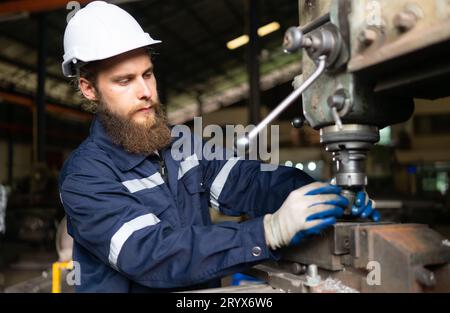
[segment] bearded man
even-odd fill
[[[75,291],[84,292],[141,292],[182,290],[219,287],[221,277],[244,269],[260,262],[279,259],[278,248],[301,243],[301,238],[314,234],[334,224],[348,203],[337,186],[316,182],[302,170],[281,166],[273,172],[262,172],[260,162],[240,159],[236,157],[208,160],[195,152],[183,151],[183,159],[173,158],[174,142],[158,97],[156,80],[148,47],[160,42],[146,34],[133,17],[117,6],[101,1],[95,1],[78,11],[68,24],[64,36],[64,61],[62,65],[64,76],[75,78],[82,94],[89,102],[90,110],[95,113],[89,136],[67,159],[61,172],[59,185],[62,202],[67,215],[68,232],[74,239],[73,260],[80,264],[81,280]],[[246,215],[250,218],[242,222],[211,223],[209,206],[229,215]],[[378,213],[372,208],[371,201],[360,197],[355,212],[378,220]]]

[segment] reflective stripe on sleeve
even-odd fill
[[[117,260],[122,248],[126,241],[134,232],[149,226],[157,225],[161,221],[154,214],[150,213],[145,215],[140,216],[128,222],[123,224],[117,232],[111,237],[109,256],[109,261],[112,266],[117,269]]]
[[[181,162],[180,163],[180,167],[178,173],[178,180],[182,178],[188,171],[195,167],[199,165],[199,162],[196,154],[192,154],[194,155],[189,156],[184,160]]]
[[[213,208],[219,210],[219,205],[218,200],[226,182],[231,171],[236,164],[240,159],[239,157],[233,157],[228,160],[220,171],[219,173],[214,180],[211,186],[210,193],[210,202]]]
[[[146,189],[150,189],[155,187],[164,183],[164,181],[159,172],[156,173],[146,178],[139,179],[135,179],[122,182],[123,185],[132,193],[133,193]]]

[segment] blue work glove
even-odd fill
[[[356,195],[354,205],[352,206],[351,213],[354,216],[365,218],[369,218],[376,222],[380,221],[380,215],[379,211],[375,210],[376,205],[375,201],[370,199],[365,191],[359,191]]]
[[[307,219],[310,220],[321,218],[325,218],[321,223],[316,226],[309,229],[303,230],[297,233],[291,240],[290,245],[297,245],[306,237],[312,235],[319,235],[321,231],[335,224],[336,222],[336,218],[339,218],[343,216],[344,208],[349,205],[348,199],[342,196],[336,201],[330,201],[327,203],[337,206],[332,210],[326,211],[321,214],[312,215]],[[322,194],[331,193],[340,195],[341,191],[341,188],[335,185],[329,185],[313,190],[307,193],[307,195]]]
[[[264,225],[266,240],[267,244],[273,249],[297,243],[304,237],[313,234],[318,234],[322,230],[334,224],[337,218],[343,215],[344,208],[348,206],[349,202],[346,198],[340,195],[341,191],[340,187],[319,182],[315,182],[293,191],[289,195],[280,208],[273,214],[266,214],[264,218]]]

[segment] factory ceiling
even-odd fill
[[[248,14],[245,0],[117,0],[109,1],[119,5],[132,14],[152,37],[164,41],[157,47],[154,61],[161,99],[167,106],[169,120],[174,123],[186,122],[197,114],[200,102],[203,112],[210,112],[238,102],[248,96],[246,57],[246,45],[230,51],[226,45],[229,41],[245,34]],[[0,2],[0,101],[27,106],[32,106],[37,87],[38,53],[40,38],[38,29],[40,21],[46,20],[48,56],[46,60],[47,79],[46,83],[47,111],[57,115],[80,120],[86,120],[90,117],[79,111],[80,97],[61,72],[61,63],[63,52],[62,41],[67,18],[77,4],[73,1],[59,0],[40,1],[19,0]],[[298,56],[282,54],[281,44],[284,31],[289,27],[298,23],[298,2],[293,0],[260,0],[259,18],[261,26],[274,22],[279,23],[279,29],[260,38],[261,89],[266,90],[291,80],[299,71]],[[84,0],[77,2],[83,7],[88,1]],[[62,110],[67,114],[61,114]]]

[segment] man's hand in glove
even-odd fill
[[[375,210],[376,202],[370,199],[365,191],[361,191],[356,194],[355,198],[355,202],[353,206],[351,211],[352,215],[357,216],[363,218],[369,218],[373,220],[374,222],[378,222],[380,220],[380,216],[379,211]]]
[[[264,225],[266,242],[271,249],[275,249],[292,244],[298,243],[304,237],[311,234],[318,234],[322,230],[332,225],[336,222],[336,218],[342,216],[344,209],[349,203],[347,199],[340,195],[342,189],[337,186],[318,182],[314,182],[291,192],[280,208],[274,214],[266,214],[264,218]]]

